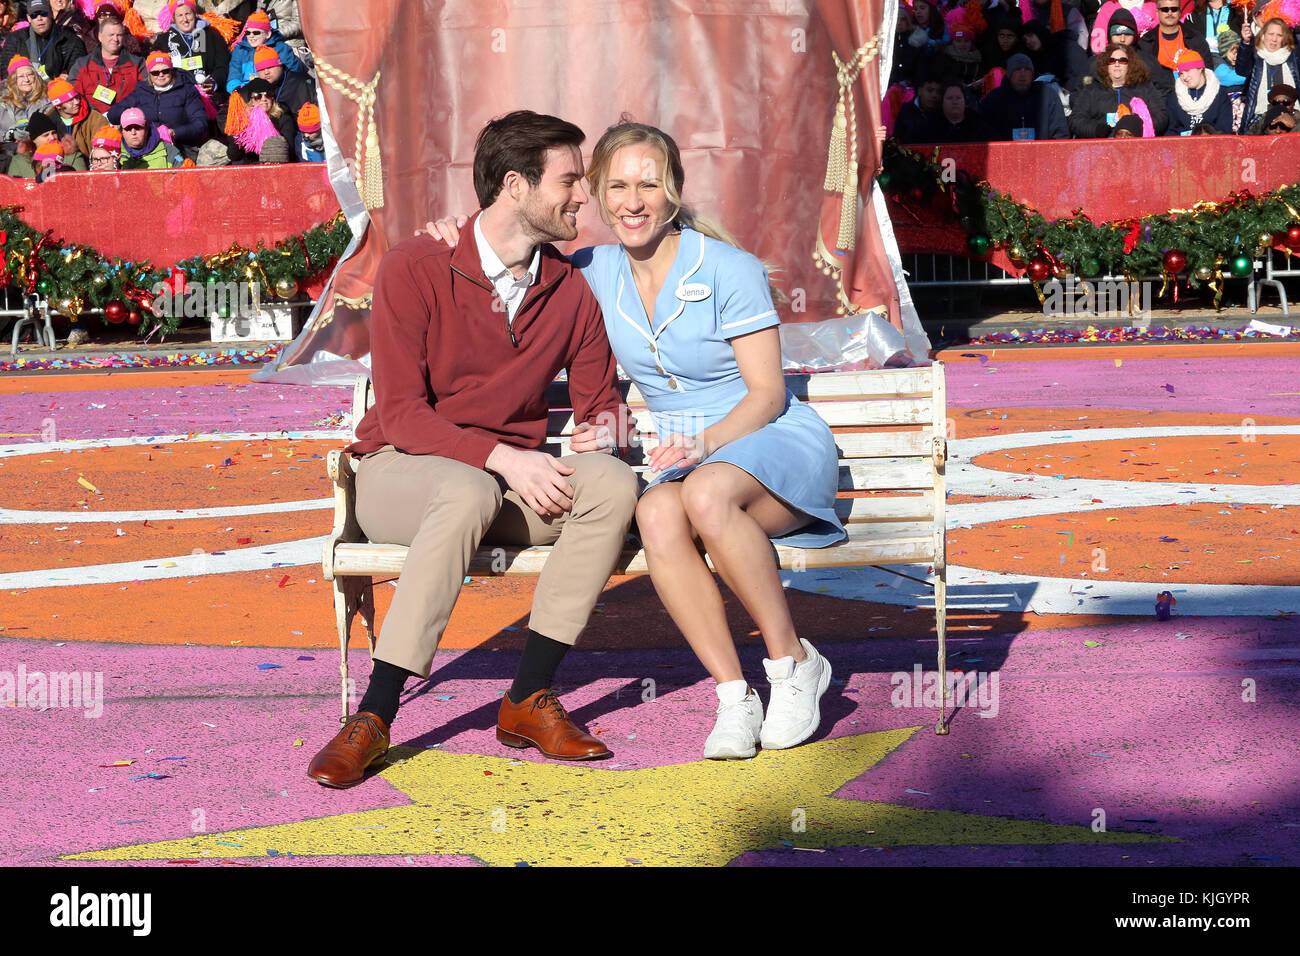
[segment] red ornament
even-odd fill
[[[1286,229],[1286,241],[1287,245],[1293,247],[1300,246],[1300,224],[1293,223]]]
[[[1026,274],[1032,281],[1039,282],[1044,281],[1050,277],[1052,272],[1051,265],[1047,260],[1039,258],[1034,258],[1028,262],[1026,269]]]
[[[127,320],[128,324],[135,326],[140,325],[142,318],[142,314],[137,311],[133,310],[128,313]]]
[[[925,193],[923,189],[919,187],[913,187],[908,192],[908,197],[914,202],[919,202],[923,200],[925,196]]]
[[[8,233],[4,230],[0,230],[0,245],[7,243]]]
[[[180,269],[173,268],[170,273],[168,280],[164,283],[171,288],[173,297],[181,297],[185,295],[186,281],[186,274]]]
[[[108,322],[114,324],[120,324],[126,320],[128,315],[128,311],[125,305],[119,301],[112,301],[105,308],[105,317]]]
[[[1163,259],[1164,270],[1168,273],[1175,275],[1181,272],[1186,268],[1187,262],[1185,253],[1179,250],[1170,250],[1165,253]]]

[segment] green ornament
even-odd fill
[[[1253,271],[1253,262],[1250,256],[1236,256],[1232,261],[1231,266],[1231,272],[1234,277],[1244,278],[1250,276]]]
[[[1102,266],[1099,260],[1094,257],[1087,257],[1080,262],[1080,270],[1083,275],[1089,277],[1096,276],[1100,274],[1102,270]]]
[[[37,284],[37,288],[43,295],[48,295],[53,288],[52,282],[46,278],[41,278]]]
[[[989,251],[991,243],[988,236],[981,234],[976,234],[969,237],[968,242],[968,247],[976,256],[983,256]]]
[[[892,181],[892,177],[888,171],[882,171],[876,180],[877,183],[883,191],[887,191],[890,189]]]
[[[211,273],[206,277],[205,283],[209,285],[214,285],[218,283],[218,278],[215,274]]]

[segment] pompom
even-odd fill
[[[237,90],[231,94],[228,104],[225,134],[233,136],[243,131],[249,122],[249,108]]]
[[[249,119],[246,127],[234,136],[235,142],[247,152],[260,154],[265,140],[271,136],[280,134],[262,106],[256,106],[249,110]]]

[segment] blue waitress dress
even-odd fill
[[[579,250],[570,259],[588,281],[602,309],[607,336],[617,360],[641,392],[661,437],[675,432],[692,436],[725,417],[748,392],[729,339],[780,324],[770,296],[767,271],[757,257],[683,226],[675,261],[657,298],[652,321],[647,317],[622,246],[606,245]],[[817,413],[787,390],[785,408],[773,422],[716,450],[702,464],[725,462],[745,470],[780,500],[807,515],[810,522],[789,534],[773,539],[781,544],[805,548],[827,547],[848,537],[833,508],[838,484],[838,455],[831,431]],[[683,479],[697,464],[661,472],[649,485]]]

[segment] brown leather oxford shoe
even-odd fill
[[[516,705],[505,695],[500,706],[496,735],[499,742],[515,748],[537,747],[545,756],[563,760],[583,760],[607,757],[612,754],[603,743],[577,726],[569,717],[565,709],[551,690],[543,688]]]
[[[369,767],[383,760],[389,748],[389,728],[379,716],[369,712],[360,712],[347,718],[341,730],[313,759],[308,770],[308,776],[322,785],[338,788],[352,787],[362,782]]]

